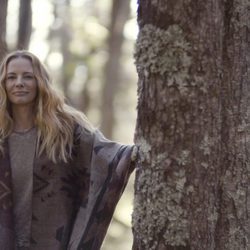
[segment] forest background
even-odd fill
[[[133,57],[135,40],[138,32],[136,21],[136,0],[121,0],[117,1],[107,0],[19,0],[0,0],[0,31],[1,35],[0,48],[0,58],[7,51],[18,49],[28,49],[39,57],[47,66],[52,76],[54,84],[66,97],[69,103],[83,111],[94,125],[99,128],[108,138],[127,144],[132,144],[134,133],[136,117],[136,90],[137,76]],[[127,188],[117,207],[114,217],[103,246],[103,250],[110,250],[114,249],[125,250],[131,249],[132,243],[131,220],[133,197],[133,175]]]

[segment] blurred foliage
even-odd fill
[[[100,127],[100,109],[105,66],[108,56],[107,42],[109,34],[110,15],[112,7],[112,0],[32,0],[32,32],[30,41],[29,50],[36,54],[48,67],[57,88],[64,93],[70,103],[77,108],[85,112],[89,119],[96,127]],[[114,99],[115,114],[116,120],[114,127],[113,139],[126,144],[132,144],[136,117],[136,87],[137,77],[133,59],[134,43],[137,35],[136,14],[136,0],[131,0],[131,14],[125,26],[124,35],[125,39],[123,44],[121,60],[122,67],[119,85],[119,89]],[[131,249],[132,241],[132,235],[130,225],[132,209],[133,185],[132,177],[124,194],[117,207],[113,221],[111,225],[103,247],[104,250],[110,250],[114,249],[125,250]],[[14,50],[16,45],[18,25],[18,1],[14,0],[9,0],[7,22],[7,34],[6,39],[9,50]]]

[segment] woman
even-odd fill
[[[36,56],[26,51],[16,51],[6,56],[0,67],[0,221],[0,243],[1,249],[10,250],[14,249],[55,250],[59,249],[86,250],[100,249],[103,240],[115,208],[121,194],[133,169],[131,158],[132,147],[109,141],[103,137],[101,133],[93,128],[82,113],[67,105],[62,98],[52,87],[50,78],[45,68]]]

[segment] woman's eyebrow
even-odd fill
[[[7,75],[14,74],[16,73],[13,72],[7,72]]]
[[[22,72],[22,74],[33,74],[33,72],[32,72],[26,71],[28,72]],[[17,73],[13,72],[7,72],[7,75],[13,74],[14,75]]]

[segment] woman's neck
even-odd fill
[[[34,126],[34,113],[32,108],[23,106],[19,106],[17,107],[13,107],[12,110],[12,114],[14,122],[14,131],[19,132],[27,131],[28,130]]]

